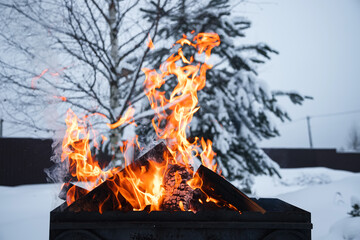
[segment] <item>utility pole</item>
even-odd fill
[[[0,119],[0,138],[4,137],[3,136],[3,119]]]
[[[310,116],[307,116],[306,118],[307,122],[308,132],[309,140],[310,148],[313,148],[312,136],[311,131],[310,120]]]

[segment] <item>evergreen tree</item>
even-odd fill
[[[252,176],[262,174],[278,174],[277,167],[263,152],[257,144],[258,140],[276,137],[279,133],[272,121],[274,116],[284,121],[290,119],[287,113],[279,107],[277,97],[283,95],[287,95],[294,104],[301,104],[306,97],[290,92],[270,91],[265,84],[257,76],[257,65],[261,64],[270,58],[270,54],[278,54],[275,50],[263,43],[248,45],[242,44],[241,38],[245,37],[244,31],[250,27],[250,22],[245,18],[232,15],[231,8],[228,0],[195,1],[179,0],[171,3],[167,9],[162,9],[164,16],[159,25],[159,34],[161,39],[154,43],[156,47],[148,57],[147,65],[157,69],[162,62],[170,55],[169,46],[185,34],[190,37],[200,32],[214,32],[219,34],[221,41],[220,46],[212,50],[212,57],[215,62],[214,67],[207,72],[207,80],[205,88],[198,93],[200,109],[194,116],[191,124],[189,136],[203,137],[212,141],[214,150],[217,154],[216,159],[226,178],[230,180],[238,180],[240,186],[245,190],[249,190],[252,183]],[[153,130],[149,120],[140,122],[138,132],[140,136],[148,135]],[[142,10],[145,14],[147,20],[152,21],[158,9],[154,8],[157,4],[153,3],[147,8]],[[174,87],[176,79],[169,80],[164,90],[168,90]],[[189,49],[185,54],[192,54]],[[148,104],[145,108],[149,108]]]

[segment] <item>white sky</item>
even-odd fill
[[[328,148],[333,147],[338,148],[345,147],[351,127],[355,125],[360,129],[360,11],[360,0],[270,0],[266,1],[250,0],[246,3],[239,4],[235,10],[248,17],[252,22],[252,28],[248,30],[246,42],[266,42],[281,53],[273,57],[271,61],[267,63],[259,69],[260,76],[268,83],[271,89],[294,90],[307,95],[313,96],[314,100],[307,101],[303,106],[295,106],[287,101],[281,102],[283,107],[288,110],[294,122],[283,124],[279,123],[278,127],[282,136],[274,139],[263,141],[261,145],[265,147],[309,147],[306,121],[296,119],[325,114],[358,110],[357,113],[327,117],[320,117],[311,119],[311,123],[314,148]]]

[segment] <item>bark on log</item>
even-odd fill
[[[162,209],[165,211],[177,211],[184,210],[186,211],[190,209],[190,203],[193,198],[193,190],[186,182],[192,178],[192,175],[188,171],[185,166],[179,165],[173,165],[169,164],[165,175],[163,185],[164,183],[166,193],[163,200]]]

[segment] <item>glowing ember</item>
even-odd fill
[[[200,140],[196,137],[193,142],[189,142],[186,132],[194,114],[199,108],[198,103],[197,92],[206,86],[206,70],[213,68],[207,62],[211,54],[212,49],[220,44],[219,36],[214,33],[200,33],[191,40],[185,36],[175,43],[180,45],[177,53],[170,56],[160,67],[160,72],[148,69],[142,69],[146,76],[144,84],[146,94],[155,113],[152,124],[159,139],[165,141],[168,152],[164,151],[160,161],[149,159],[142,165],[132,164],[132,160],[127,157],[134,148],[140,148],[137,136],[132,140],[124,143],[120,148],[123,153],[126,167],[121,171],[114,169],[107,171],[103,171],[91,155],[89,142],[91,138],[90,133],[94,134],[88,116],[80,119],[69,109],[66,120],[67,128],[63,143],[62,161],[68,161],[70,174],[79,181],[87,183],[90,190],[107,179],[106,184],[117,198],[117,209],[125,207],[121,204],[123,198],[132,206],[132,211],[140,211],[146,208],[150,211],[157,210],[162,210],[164,201],[170,202],[173,194],[181,189],[195,190],[200,188],[203,183],[199,176],[193,172],[194,158],[199,157],[203,165],[217,172],[217,165],[215,164],[211,141]],[[112,129],[117,128],[126,123],[135,125],[133,116],[136,110],[130,106],[127,111],[117,122],[106,125]],[[159,90],[171,76],[175,76],[178,81],[169,98],[165,97],[165,92]],[[196,50],[198,56],[205,55],[205,61],[195,64],[194,56],[186,58],[182,49],[184,45]],[[194,210],[190,206],[188,201],[184,197],[176,202],[177,209],[183,211]],[[67,200],[68,206],[78,198],[75,193],[75,189],[70,188],[67,194]],[[208,196],[202,200],[198,199],[199,204],[210,201],[221,206],[220,200]],[[103,213],[104,203],[111,197],[109,196],[99,204],[99,211]],[[149,35],[147,46],[152,49],[154,46]],[[171,174],[173,183],[169,184],[166,182]],[[106,142],[106,137],[102,136],[102,140]],[[228,204],[229,208],[235,208]]]

